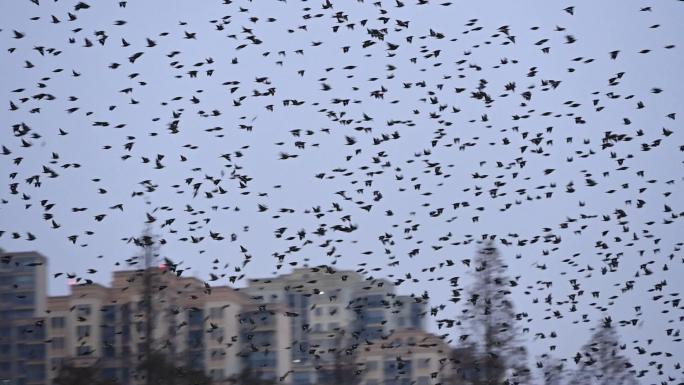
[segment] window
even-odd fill
[[[90,336],[90,325],[81,325],[77,326],[77,337],[80,339]]]
[[[29,382],[40,381],[45,379],[45,369],[44,365],[37,365],[33,364],[35,365],[28,365],[26,368],[26,378]]]
[[[12,276],[8,275],[1,275],[0,278],[0,286],[7,286],[11,285],[13,281]]]
[[[417,380],[417,385],[428,385],[430,384],[429,377],[425,376],[419,376]]]
[[[332,322],[328,324],[328,330],[336,330],[334,329],[339,328],[339,323],[337,322]]]
[[[250,341],[253,344],[258,347],[261,346],[270,346],[275,339],[275,332],[271,331],[256,331],[258,332],[243,333],[241,337],[244,340]]]
[[[212,369],[210,372],[211,378],[216,381],[220,381],[224,379],[224,373],[223,369]]]
[[[120,311],[121,319],[125,321],[129,321],[130,319],[130,309],[129,304],[125,303],[120,306]]]
[[[16,294],[14,297],[13,303],[16,305],[25,306],[34,305],[35,301],[34,293],[24,293],[22,294]]]
[[[224,332],[223,328],[216,328],[211,331],[211,338],[215,340],[222,340],[224,336]]]
[[[10,292],[5,292],[0,295],[0,301],[5,302],[11,302],[14,296],[14,293]]]
[[[360,338],[371,340],[378,339],[382,337],[383,335],[383,331],[382,327],[370,328],[367,327],[360,330]]]
[[[188,332],[188,344],[191,349],[194,348],[198,348],[202,346],[202,342],[204,333],[205,333],[204,330],[192,330]]]
[[[321,316],[322,314],[322,308],[316,308],[315,311],[315,315],[317,316]]]
[[[17,310],[6,312],[10,315],[7,317],[16,319],[29,318],[33,317],[34,311],[31,309],[25,309],[21,310]]]
[[[20,326],[16,327],[16,333],[17,339],[21,341],[29,339],[27,334],[27,330],[30,330],[25,326]]]
[[[65,339],[62,337],[54,337],[52,340],[52,348],[56,350],[61,349],[63,349],[65,345]]]
[[[384,314],[384,310],[367,310],[364,315],[364,319],[367,325],[368,324],[379,324],[383,321],[385,320]]]
[[[18,356],[23,359],[32,360],[41,360],[45,358],[45,347],[41,344],[42,345],[30,344],[18,344],[17,346],[18,352]]]
[[[247,360],[247,364],[253,368],[267,368],[276,366],[276,360],[275,353],[271,351],[258,351],[256,352],[252,352],[248,355]]]
[[[214,307],[210,309],[210,317],[215,320],[222,319],[223,319],[223,307]]]
[[[83,305],[77,305],[76,308],[77,315],[81,317],[86,317],[90,315],[91,313],[91,306],[82,304]]]
[[[20,265],[16,270],[19,271],[35,271],[41,264],[42,266],[42,262],[36,258],[25,258]],[[38,264],[38,266],[33,266],[33,264]]]
[[[65,318],[63,317],[52,317],[51,320],[51,327],[54,329],[61,329],[65,327]]]
[[[376,361],[367,361],[365,364],[366,370],[368,371],[372,371],[377,370],[378,366],[378,362]]]
[[[197,326],[202,326],[203,324],[203,313],[200,309],[200,311],[193,310],[189,310],[188,313],[188,322],[190,326],[190,327]]]
[[[128,382],[130,375],[129,368],[121,368],[121,379],[123,383],[128,383]]]
[[[102,310],[104,317],[103,317],[105,322],[110,323],[110,324],[115,322],[116,320],[116,309],[114,305],[107,305],[102,308]]]
[[[412,304],[411,307],[410,321],[411,325],[409,326],[416,328],[420,328],[422,324],[422,317],[421,315],[423,311],[422,306],[419,304]]]
[[[338,383],[337,379],[333,370],[322,370],[317,372],[317,379],[316,383],[327,384]]]
[[[77,351],[77,355],[80,356],[88,355],[92,353],[92,350],[90,346],[86,345],[81,345],[83,346],[78,346]]]
[[[18,326],[16,330],[16,335],[18,340],[22,341],[37,340],[45,339],[44,330],[42,327],[35,325],[26,325],[22,326]]]
[[[420,359],[419,358],[417,367],[420,368],[428,368],[430,363],[430,360],[428,359]]]
[[[397,366],[396,361],[391,360],[393,361],[385,361],[384,364],[384,371],[385,377],[390,376],[394,376],[397,370]]]
[[[224,350],[222,349],[213,349],[211,352],[211,360],[214,361],[218,361],[223,359],[224,357]]]
[[[370,295],[366,297],[366,307],[382,307],[384,306],[386,302],[384,300],[384,295],[380,294],[375,294],[377,295]]]
[[[111,343],[112,345],[115,341],[116,337],[116,330],[114,326],[106,326],[101,328],[101,338],[102,342],[107,343]]]
[[[203,352],[193,352],[189,354],[189,359],[188,366],[191,368],[198,369],[202,368],[203,364]]]
[[[107,358],[114,358],[116,355],[116,351],[114,346],[112,345],[106,345],[104,348],[104,356]]]
[[[64,358],[60,357],[56,357],[58,358],[53,358],[50,360],[51,370],[57,371],[62,365],[64,360]]]
[[[32,275],[18,275],[14,277],[14,284],[15,284],[21,287],[31,287],[35,286],[35,279],[34,275],[30,274]]]
[[[102,371],[102,378],[109,381],[116,380],[116,373],[117,369],[115,368],[103,368]]]
[[[292,374],[293,378],[292,382],[293,384],[294,385],[310,385],[311,383],[308,372],[296,372]]]

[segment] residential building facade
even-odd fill
[[[0,383],[10,385],[36,385],[45,383],[47,374],[45,364],[46,351],[44,342],[45,336],[44,321],[43,317],[46,307],[46,269],[47,261],[45,257],[36,252],[18,252],[10,253],[0,252]]]
[[[50,366],[49,380],[55,379],[63,362],[69,361],[78,365],[97,365],[103,378],[114,380],[123,385],[144,384],[144,374],[135,370],[145,357],[146,321],[143,280],[144,270],[115,271],[110,288],[95,283],[71,286],[71,295],[48,298],[47,332],[50,343],[48,355]],[[219,384],[235,375],[240,368],[238,354],[240,344],[238,331],[239,313],[246,303],[244,295],[226,286],[209,287],[199,279],[179,277],[163,268],[150,268],[153,291],[152,332],[151,350],[162,353],[174,364],[204,371]]]
[[[413,329],[404,329],[393,332],[380,341],[365,344],[360,347],[359,358],[361,364],[362,378],[361,385],[431,385],[444,384],[446,380],[452,378],[453,372],[452,362],[450,361],[451,349],[443,339],[425,331]]]
[[[247,287],[241,290],[248,295],[250,301],[266,304],[280,304],[289,308],[291,337],[293,342],[290,352],[292,367],[292,385],[335,384],[335,372],[346,355],[354,355],[358,346],[363,342],[379,339],[396,330],[405,329],[421,330],[425,328],[426,303],[421,298],[397,295],[393,283],[384,279],[367,278],[355,271],[335,270],[328,266],[295,269],[292,273],[272,278],[250,280]]]
[[[0,276],[0,385],[51,385],[64,364],[96,367],[102,378],[123,385],[141,385],[145,383],[144,373],[137,369],[146,356],[145,351],[160,352],[173,364],[203,371],[217,385],[226,385],[247,374],[286,385],[312,385],[337,384],[340,376],[357,376],[362,385],[405,384],[433,385],[443,379],[449,348],[440,338],[425,332],[427,301],[422,297],[398,295],[392,281],[368,277],[354,271],[335,270],[327,266],[301,268],[277,277],[249,280],[247,286],[241,289],[209,284],[193,277],[186,277],[165,265],[148,269],[114,271],[109,287],[86,280],[72,281],[69,295],[47,297],[46,258],[37,253],[1,253]],[[151,340],[147,341],[148,313],[151,320]],[[146,304],[147,295],[151,297],[149,313]]]

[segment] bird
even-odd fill
[[[489,15],[472,5],[443,1],[276,2],[278,10],[247,0],[225,0],[184,12],[169,6],[140,23],[140,10],[122,0],[113,8],[97,2],[30,2],[7,9],[5,72],[8,84],[0,145],[0,166],[7,180],[0,194],[2,248],[36,249],[53,254],[50,267],[86,273],[50,273],[57,287],[65,275],[74,293],[92,297],[110,269],[141,269],[141,254],[155,254],[164,283],[155,286],[155,295],[178,298],[176,333],[203,331],[222,348],[236,346],[247,363],[251,354],[296,353],[279,375],[280,382],[294,381],[308,368],[327,369],[326,356],[384,355],[381,372],[399,378],[426,369],[416,382],[449,382],[440,371],[491,362],[506,363],[499,383],[557,382],[561,374],[577,383],[638,378],[644,383],[675,383],[682,373],[677,357],[681,303],[676,285],[683,269],[677,230],[683,214],[677,199],[682,181],[676,170],[684,147],[679,137],[677,91],[668,85],[681,83],[682,72],[665,65],[682,59],[673,29],[678,9],[671,3],[614,8],[602,3],[575,5],[538,4],[541,22],[508,3]],[[268,302],[282,302],[278,311],[292,333],[284,347],[244,330],[275,314]],[[229,330],[217,309],[207,310],[206,301],[231,290],[257,310],[247,315],[235,310],[236,330]],[[284,277],[287,296],[255,289]],[[348,376],[370,373],[371,360],[361,359],[349,369]],[[139,290],[133,280],[115,287],[125,297]],[[607,344],[615,371],[600,369]],[[420,349],[434,355],[428,365],[411,356]],[[331,346],[328,335],[350,340],[349,346]],[[212,355],[229,361],[234,355],[216,350]],[[68,322],[87,323],[90,318],[79,314]],[[406,315],[402,303],[416,306],[415,314]],[[350,295],[335,292],[349,284],[355,288]],[[420,335],[415,341],[402,340],[401,333]],[[174,338],[164,336],[165,348],[175,345]],[[615,23],[595,23],[607,14]],[[424,326],[399,331],[411,322]],[[485,349],[486,338],[499,340]],[[150,9],[167,5],[153,0]],[[138,234],[141,225],[153,234]]]

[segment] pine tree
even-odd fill
[[[113,379],[102,379],[100,375],[100,369],[99,365],[87,366],[76,366],[70,363],[66,363],[60,367],[57,375],[53,380],[53,385],[118,385],[117,381]]]
[[[340,385],[358,385],[361,381],[361,377],[356,368],[357,352],[356,338],[344,338],[343,333],[335,337],[335,345],[333,349],[332,368],[329,370],[331,375],[332,383]]]
[[[145,380],[147,384],[156,385],[210,385],[212,381],[202,370],[185,367],[178,367],[167,360],[165,354],[158,352],[152,352],[148,359],[142,362],[139,367],[140,371],[146,374]]]
[[[155,238],[151,231],[151,227],[148,223],[141,237],[132,239],[136,245],[142,248],[143,255],[138,258],[144,263],[142,267],[143,289],[144,323],[143,351],[139,358],[139,361],[148,363],[152,361],[153,349],[153,331],[157,318],[154,303],[154,288],[155,284],[152,269],[155,260],[158,255],[158,246]],[[145,370],[146,385],[151,385],[152,372],[153,366],[148,364],[139,366]]]
[[[537,366],[541,372],[541,376],[544,385],[562,385],[565,374],[565,363],[558,359],[547,355],[543,355],[541,360],[537,362]]]
[[[255,371],[250,365],[246,365],[238,374],[228,381],[232,384],[239,385],[275,385],[275,381],[273,380],[264,379],[259,372]]]
[[[471,344],[454,349],[453,349],[450,355],[450,360],[453,368],[451,376],[447,379],[446,383],[452,385],[458,385],[475,383],[479,377],[478,362],[475,352],[475,346]]]
[[[637,385],[639,384],[633,371],[629,369],[632,366],[628,359],[619,352],[625,348],[620,346],[617,332],[612,324],[611,318],[607,317],[603,321],[601,326],[595,331],[590,340],[575,357],[575,361],[578,366],[576,372],[568,385]]]
[[[530,380],[530,372],[526,365],[527,355],[524,345],[519,342],[519,334],[515,324],[516,316],[509,288],[512,281],[507,275],[507,266],[491,241],[481,246],[474,260],[475,271],[468,295],[468,299],[462,320],[469,328],[473,345],[469,347],[475,352],[475,365],[476,374],[470,382],[476,385],[528,384]]]

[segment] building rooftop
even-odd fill
[[[30,257],[36,259],[36,263],[43,264],[43,265],[47,264],[47,258],[38,252],[36,251],[7,252],[0,250],[0,265],[5,264],[9,264],[13,261],[19,260]]]

